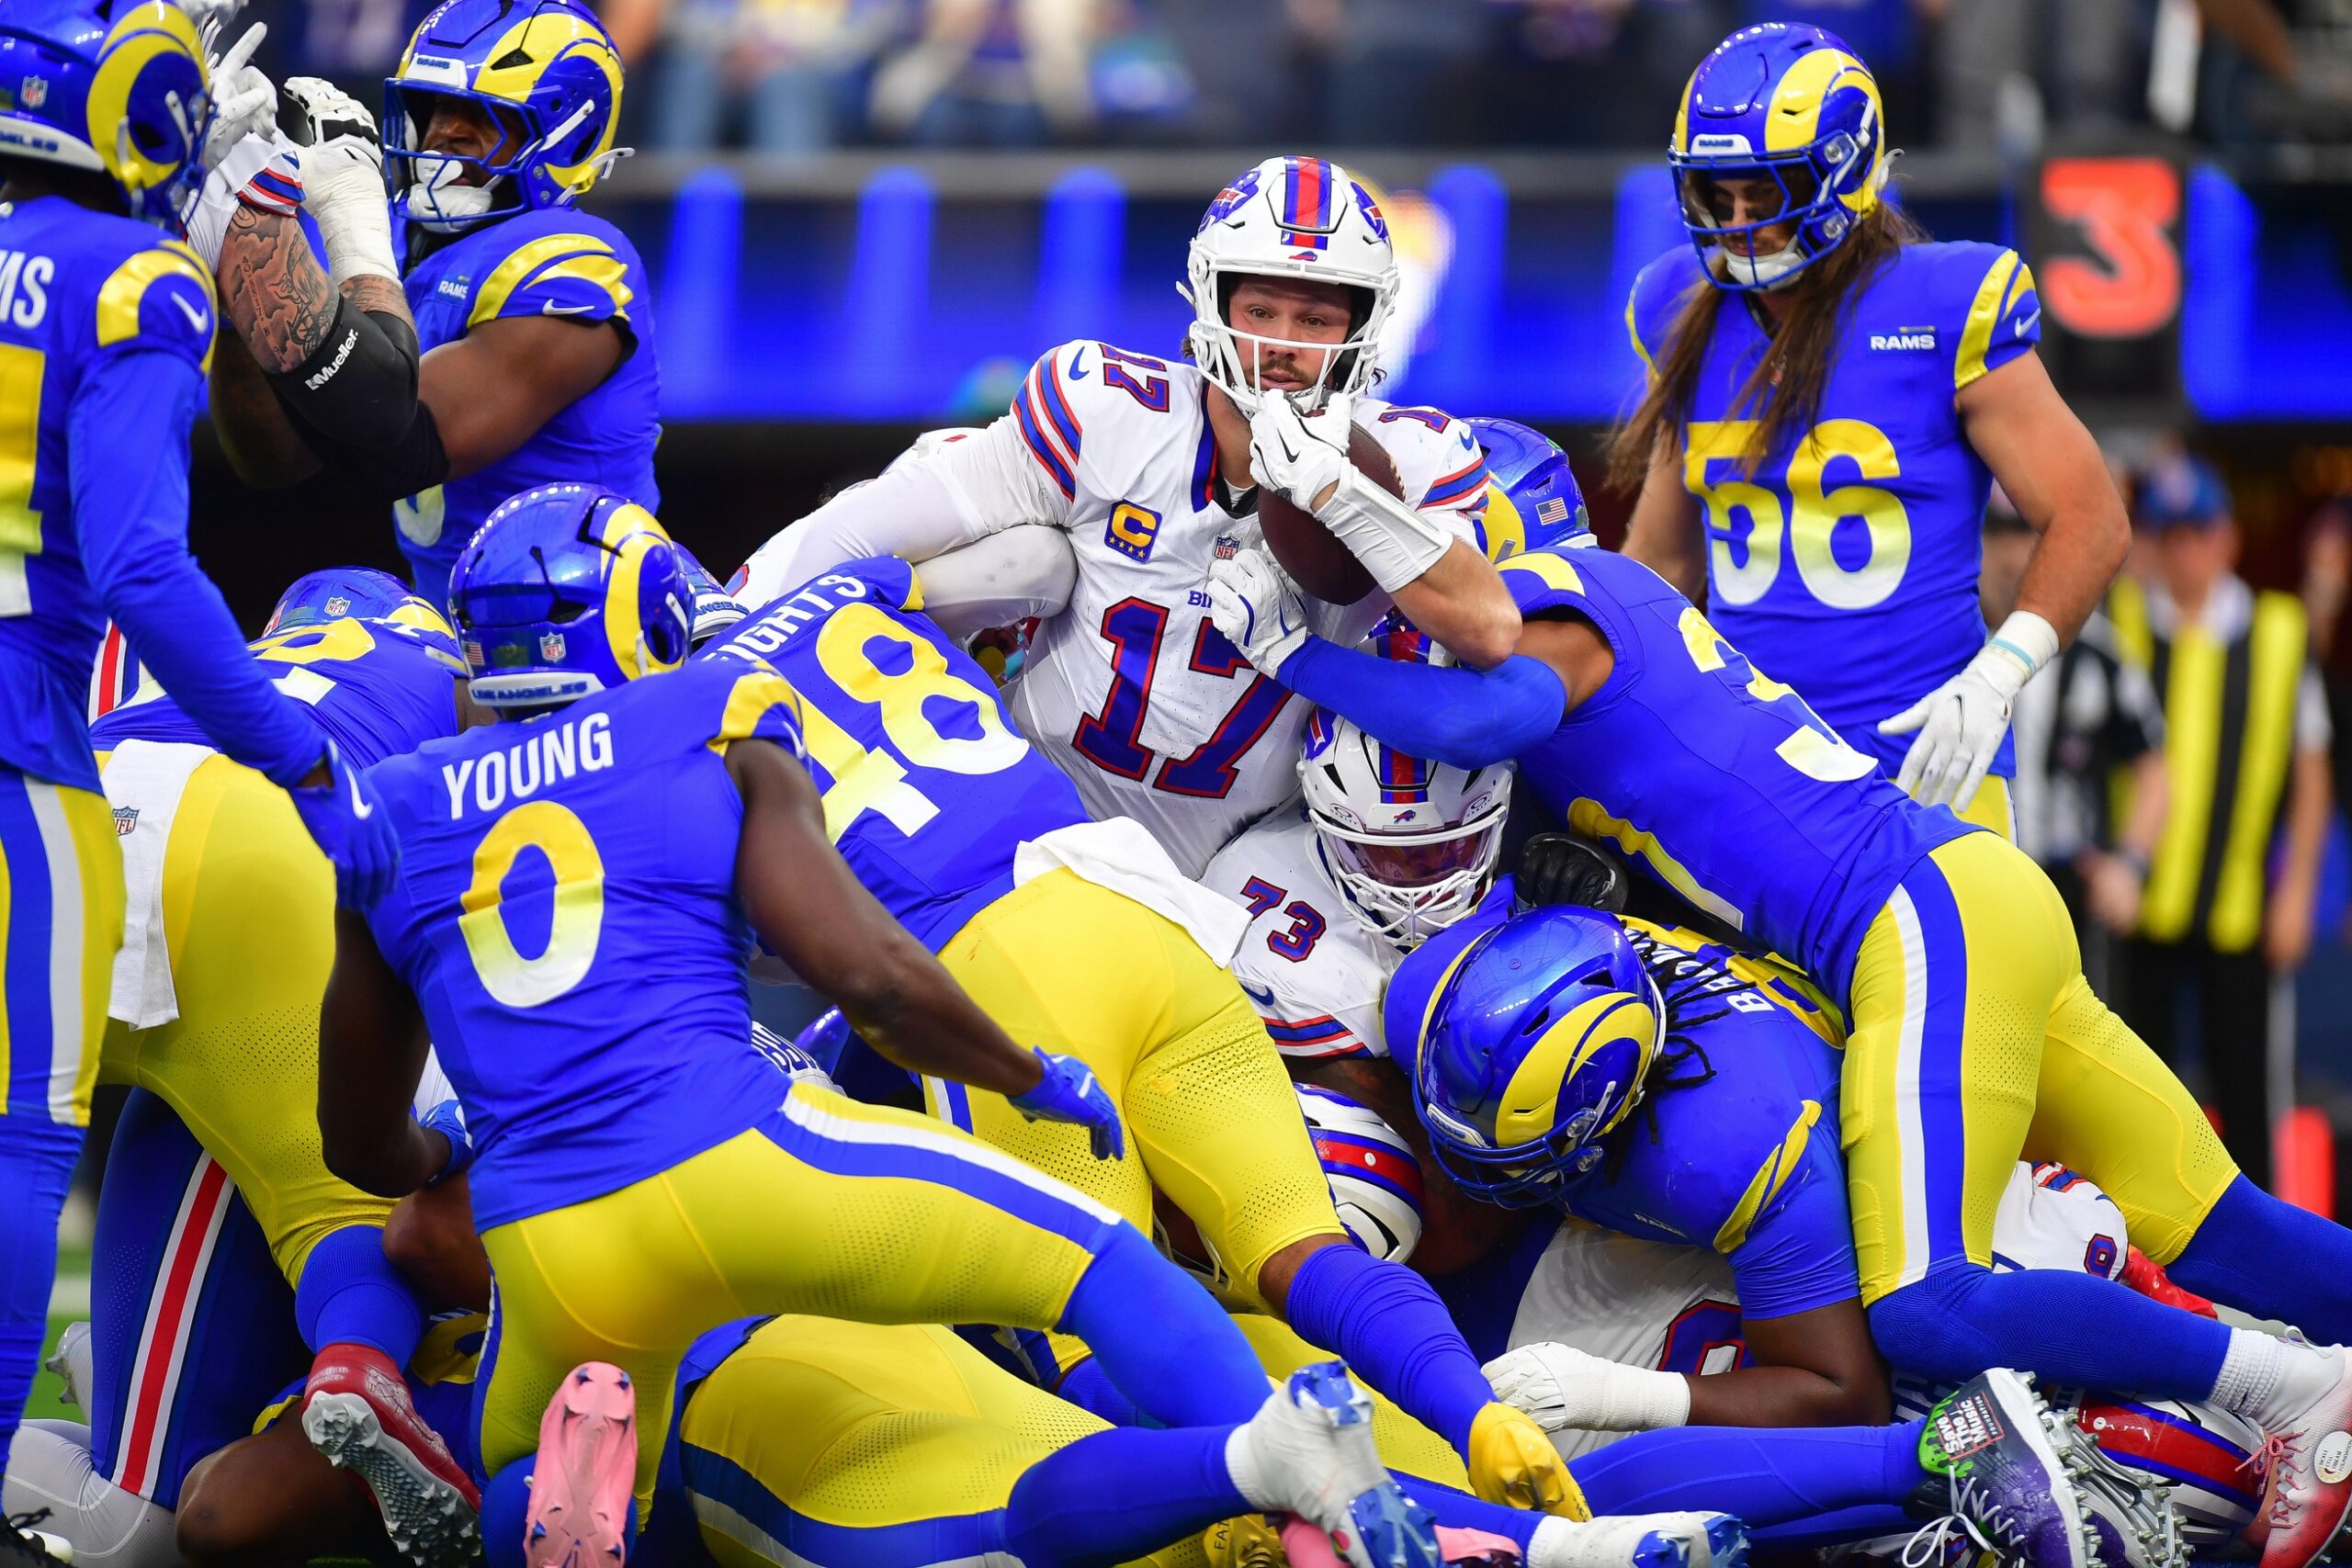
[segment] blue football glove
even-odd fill
[[[1123,1158],[1125,1142],[1116,1106],[1100,1084],[1092,1069],[1075,1057],[1032,1048],[1045,1074],[1036,1087],[1009,1101],[1027,1118],[1082,1125],[1090,1131],[1092,1153],[1097,1159]]]
[[[389,818],[364,784],[359,771],[346,764],[331,738],[327,741],[324,760],[329,777],[325,785],[294,786],[288,792],[303,823],[335,869],[338,906],[361,910],[372,906],[388,889],[399,862],[399,845]]]
[[[426,1129],[441,1131],[449,1143],[449,1155],[441,1170],[426,1185],[436,1185],[447,1181],[468,1169],[473,1161],[476,1153],[464,1122],[459,1102],[453,1099],[439,1101],[418,1118],[419,1124]]]

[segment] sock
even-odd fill
[[[2216,1404],[2251,1420],[2267,1430],[2290,1430],[2312,1405],[2335,1384],[2342,1369],[2341,1351],[2288,1341],[2257,1330],[2231,1328],[2229,1348],[2211,1396]]]
[[[85,1130],[22,1115],[0,1115],[0,1189],[9,1195],[0,1205],[0,1462],[4,1462],[31,1390],[45,1337],[49,1303],[56,1269],[56,1236],[60,1214]]]
[[[337,1343],[357,1343],[379,1350],[397,1367],[405,1368],[423,1334],[424,1314],[413,1293],[383,1254],[381,1226],[354,1224],[331,1233],[315,1246],[305,1261],[296,1292],[297,1328],[314,1353]]]
[[[1889,1536],[1911,1536],[1924,1522],[1897,1506],[1878,1505],[1836,1511],[1763,1529],[1751,1529],[1750,1540],[1759,1553],[1768,1549],[1778,1554],[1803,1551]]]
[[[1266,1376],[1238,1326],[1200,1283],[1160,1256],[1134,1226],[1122,1224],[1096,1257],[1070,1296],[1057,1328],[1084,1339],[1107,1380],[1149,1417],[1166,1427],[1195,1427],[1244,1422],[1256,1414],[1269,1390]]]
[[[2229,1346],[2229,1329],[2095,1276],[2055,1269],[2032,1269],[2001,1275],[1958,1259],[1933,1267],[1923,1280],[1883,1296],[1868,1310],[1871,1332],[1886,1359],[1917,1377],[1958,1383],[1996,1366],[2031,1371],[2056,1385],[2131,1391],[2145,1397],[2202,1400],[2211,1396]]]
[[[1922,1421],[1892,1427],[1770,1429],[1687,1427],[1632,1435],[1575,1461],[1569,1468],[1596,1516],[1690,1510],[1734,1514],[1757,1529],[1872,1504],[1898,1506],[1928,1475],[1917,1458]]]
[[[536,1455],[514,1461],[492,1476],[482,1488],[479,1525],[483,1551],[489,1568],[526,1568],[525,1534]]]
[[[1095,1358],[1091,1356],[1079,1362],[1065,1374],[1055,1392],[1060,1397],[1114,1427],[1126,1427],[1144,1424],[1136,1407],[1113,1386]]]
[[[1435,1482],[1400,1472],[1393,1473],[1407,1495],[1429,1509],[1440,1527],[1483,1530],[1508,1538],[1516,1543],[1523,1556],[1533,1559],[1535,1536],[1549,1516],[1494,1504]]]
[[[1295,1272],[1282,1313],[1292,1329],[1309,1343],[1339,1355],[1358,1377],[1442,1437],[1458,1452],[1466,1452],[1472,1424],[1494,1395],[1476,1359],[1427,1280],[1402,1265],[1373,1258],[1354,1246],[1337,1244],[1313,1252]]]
[[[2342,1286],[2352,1275],[2352,1229],[2274,1198],[2242,1175],[2234,1179],[2182,1253],[2165,1268],[2174,1283],[2245,1312],[2295,1325],[2319,1343],[2352,1342],[2352,1298]]]
[[[1235,1427],[1218,1426],[1164,1430],[1114,1429],[1095,1433],[1041,1459],[1020,1476],[1002,1513],[1005,1547],[1023,1562],[1083,1568],[1133,1562],[1226,1518],[1255,1511],[1229,1474],[1226,1452]]]

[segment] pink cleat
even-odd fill
[[[2352,1356],[2341,1348],[2329,1348],[2319,1352],[2335,1359],[2334,1383],[2289,1418],[2269,1422],[2264,1457],[2269,1459],[2272,1477],[2267,1537],[2263,1546],[2262,1568],[2305,1568],[2330,1545],[2352,1507]]]
[[[638,1455],[634,1388],[628,1373],[611,1364],[591,1361],[568,1373],[543,1416],[527,1513],[525,1547],[530,1568],[616,1568],[627,1559],[628,1516]]]

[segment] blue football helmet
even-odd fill
[[[522,492],[495,508],[460,554],[451,574],[450,606],[477,701],[494,708],[527,708],[559,705],[679,666],[690,650],[693,592],[682,553],[650,512],[601,485],[557,483]]]
[[[1491,480],[1478,529],[1489,560],[1499,562],[1523,551],[1595,545],[1587,507],[1565,451],[1555,443],[1526,424],[1497,418],[1472,418],[1465,421],[1487,455]]]
[[[458,675],[469,673],[454,631],[442,613],[392,575],[368,567],[342,567],[313,571],[298,580],[281,596],[264,628],[265,637],[322,626],[339,619],[355,619],[386,628],[422,647]]]
[[[1880,199],[1889,169],[1881,95],[1868,67],[1837,37],[1811,25],[1774,22],[1741,28],[1717,46],[1700,64],[1684,90],[1668,153],[1687,228],[1715,286],[1739,291],[1777,288],[1836,248]],[[1749,221],[1731,224],[1728,204],[1719,208],[1716,180],[1771,179],[1781,191],[1776,211]],[[1796,230],[1782,249],[1756,255],[1747,250],[1761,231],[1794,220]]]
[[[131,217],[177,231],[203,178],[200,153],[212,114],[208,67],[197,28],[185,12],[166,0],[8,0],[0,10],[0,156],[35,160],[108,176],[122,194]]]
[[[1600,1143],[1632,1113],[1663,1042],[1666,1007],[1638,947],[1617,919],[1599,911],[1557,905],[1519,916],[1478,938],[1457,960],[1433,999],[1413,1062],[1416,1103],[1441,1166],[1472,1196],[1508,1207],[1541,1207],[1601,1159]]]
[[[607,34],[586,6],[572,0],[447,0],[419,24],[393,76],[386,80],[382,127],[387,186],[396,211],[427,230],[447,232],[469,229],[515,210],[570,207],[590,189],[626,151],[615,149],[623,82],[622,63]],[[485,159],[424,151],[422,141],[436,98],[459,98],[481,107],[504,134],[502,143]]]
[[[675,547],[685,567],[693,592],[691,642],[696,649],[729,630],[749,614],[744,605],[730,595],[684,545]]]

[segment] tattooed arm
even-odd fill
[[[221,254],[218,277],[223,312],[260,368],[282,374],[292,371],[313,355],[325,341],[336,313],[336,292],[309,247],[298,218],[241,206],[231,220]],[[396,306],[402,319],[408,315],[404,298]]]

